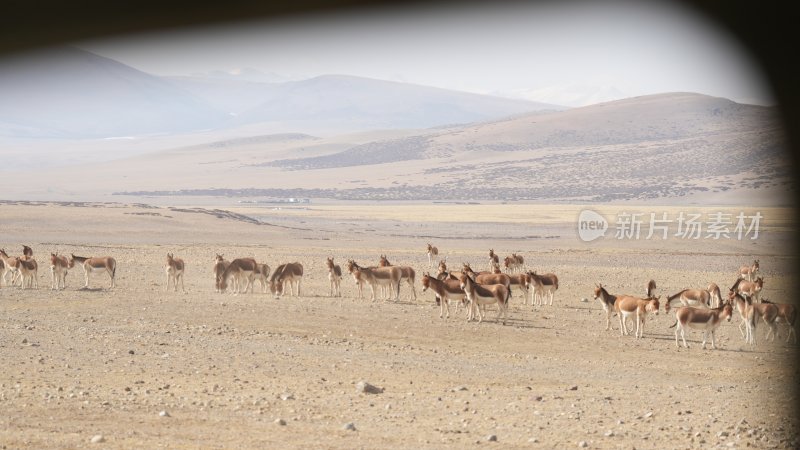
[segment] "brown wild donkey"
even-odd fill
[[[231,261],[222,274],[220,281],[220,292],[226,292],[228,285],[228,280],[233,278],[232,294],[237,295],[240,293],[246,293],[251,290],[254,283],[256,268],[257,263],[254,258],[238,258]],[[244,289],[242,292],[242,284],[244,280]]]
[[[113,289],[115,286],[115,276],[117,264],[115,259],[109,256],[101,257],[83,257],[72,254],[71,255],[69,267],[73,268],[76,262],[83,268],[85,277],[85,284],[84,289],[89,289],[89,274],[96,272],[105,272],[109,275],[111,282],[110,288]]]
[[[651,312],[658,315],[659,311],[659,301],[660,297],[643,299],[629,296],[618,297],[614,304],[615,310],[619,317],[622,335],[630,334],[627,328],[626,320],[632,315],[636,323],[635,337],[639,338],[643,337],[643,333],[646,315]]]
[[[523,256],[512,253],[512,255],[504,258],[504,266],[508,272],[512,272],[521,271],[524,265],[524,260]]]
[[[777,331],[777,326],[776,322],[778,315],[778,309],[775,304],[769,303],[754,303],[750,297],[746,297],[730,289],[728,298],[730,303],[735,304],[739,310],[746,327],[745,340],[747,344],[756,345],[755,338],[756,327],[760,318],[769,328],[766,337],[769,340],[771,334],[774,341]]]
[[[749,281],[739,278],[730,289],[741,294],[746,297],[750,298],[754,303],[758,303],[760,300],[760,295],[763,288],[764,282],[763,278],[759,277],[754,281]]]
[[[759,260],[755,260],[751,266],[741,266],[739,270],[739,278],[744,279],[748,281],[753,281],[753,278],[760,268],[759,264]]]
[[[51,290],[59,290],[65,288],[65,280],[69,267],[69,262],[68,258],[64,256],[60,256],[56,253],[51,253],[50,261],[51,275],[52,279]]]
[[[266,264],[257,263],[254,278],[260,282],[261,288],[262,293],[266,293],[269,285],[268,279],[270,275],[270,266]]]
[[[425,272],[421,280],[423,288],[422,291],[424,293],[429,289],[435,293],[438,302],[440,306],[440,317],[442,319],[446,308],[447,318],[449,318],[450,313],[449,306],[451,301],[456,301],[456,314],[461,305],[465,303],[466,297],[466,293],[460,288],[460,281],[451,279],[440,280]]]
[[[17,257],[18,265],[22,283],[22,289],[31,288],[38,289],[38,264],[35,259],[26,259]]]
[[[230,261],[225,260],[223,254],[216,254],[214,267],[213,268],[213,273],[215,277],[215,292],[219,293],[223,292],[221,285],[222,277],[225,271],[230,263]]]
[[[429,266],[433,266],[434,259],[438,256],[439,252],[438,248],[429,243],[427,245],[427,254],[429,261]]]
[[[495,253],[493,249],[490,249],[489,254],[489,271],[492,271],[495,265],[499,265],[499,256]]]
[[[511,290],[504,284],[484,285],[478,284],[474,278],[468,273],[462,273],[459,279],[461,289],[465,292],[469,302],[469,308],[467,318],[468,322],[472,320],[477,313],[478,317],[478,323],[482,322],[481,307],[486,305],[496,303],[498,306],[498,320],[502,317],[502,324],[505,325],[508,307],[508,301],[511,295]]]
[[[2,257],[3,265],[2,282],[9,286],[9,282],[6,275],[11,275],[11,285],[13,286],[20,274],[19,259],[16,257],[11,257],[6,253],[4,249],[0,249],[0,257]]]
[[[178,281],[180,280],[182,292],[186,294],[183,277],[185,269],[185,265],[183,260],[179,258],[174,258],[173,253],[167,253],[165,269],[167,276],[167,281],[165,291],[169,291],[170,281],[174,281],[174,292],[177,292]]]
[[[559,283],[558,278],[554,273],[538,274],[534,271],[529,271],[530,279],[530,285],[532,286],[533,298],[533,304],[538,305],[545,305],[544,295],[547,294],[549,298],[549,305],[552,305],[555,291],[559,289]]]
[[[787,344],[791,337],[795,337],[793,343],[797,343],[797,337],[795,329],[795,323],[797,315],[796,307],[792,304],[780,303],[774,303],[765,298],[761,303],[768,304],[773,304],[777,309],[777,314],[776,321],[781,322],[786,324],[788,328],[788,334],[786,340]]]
[[[655,289],[657,288],[655,280],[650,279],[646,285],[646,297],[644,298],[653,298],[654,296]]]
[[[401,272],[401,281],[405,279],[412,291],[414,302],[417,298],[415,288],[415,272],[413,268],[409,266],[395,266],[400,268]],[[392,266],[385,255],[380,255],[379,267],[388,267]]]
[[[731,320],[732,310],[730,303],[725,302],[717,308],[711,309],[699,309],[687,306],[681,307],[676,310],[676,322],[670,328],[675,327],[675,338],[676,346],[680,348],[678,337],[679,332],[685,348],[688,348],[685,338],[685,330],[687,327],[703,330],[703,337],[702,348],[705,349],[706,343],[706,336],[710,331],[712,349],[716,348],[714,339],[715,331],[724,319]]]
[[[371,289],[371,300],[376,301],[376,291],[378,287],[388,287],[389,296],[388,300],[392,300],[392,294],[394,294],[394,300],[399,302],[399,287],[402,274],[401,268],[397,266],[377,267],[361,267],[352,260],[348,260],[348,271],[352,273],[357,282],[362,281],[368,283]]]
[[[298,262],[282,264],[276,268],[270,279],[270,289],[275,298],[279,298],[284,293],[286,284],[288,284],[290,296],[291,295],[300,297],[300,285],[303,275],[303,268],[302,264]],[[296,294],[295,292],[296,285]]]
[[[341,297],[340,285],[342,276],[341,266],[334,264],[334,257],[328,257],[326,263],[329,272],[328,276],[330,284],[330,291],[329,296]]]

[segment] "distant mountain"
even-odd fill
[[[203,73],[195,73],[191,74],[191,78],[204,79],[220,79],[232,81],[241,81],[263,83],[279,83],[297,80],[297,78],[270,72],[266,73],[254,68],[247,67],[228,71],[216,70]]]
[[[613,101],[623,99],[631,96],[626,94],[615,86],[593,86],[568,83],[532,89],[519,89],[500,93],[501,95],[512,98],[518,98],[533,101],[557,104],[572,107],[580,107],[605,102]]]
[[[188,151],[155,154],[105,167],[116,192],[132,195],[205,195],[231,197],[297,197],[360,200],[446,200],[459,201],[506,200],[590,202],[666,199],[671,203],[695,201],[730,204],[783,204],[786,193],[795,189],[786,150],[787,144],[774,108],[739,104],[726,99],[688,93],[669,93],[627,99],[563,111],[524,114],[510,118],[446,128],[345,137],[226,144],[224,155],[212,145],[197,146]],[[147,174],[168,181],[156,183],[126,175],[137,167],[164,167],[170,177]],[[142,191],[139,186],[163,186],[159,191]]]
[[[227,118],[225,114],[169,82],[109,59],[72,47],[61,47],[3,60],[0,66],[0,135],[23,137],[51,137],[76,138],[122,136],[161,133],[175,133],[212,127]]]
[[[426,128],[439,126],[477,122],[506,117],[517,114],[543,110],[563,110],[562,106],[454,91],[410,84],[343,75],[326,75],[305,80],[280,83],[262,83],[243,81],[232,76],[170,77],[171,82],[218,109],[226,111],[231,118],[224,126],[233,127],[254,124],[270,124],[272,130],[293,131],[316,134],[337,134],[374,129]]]
[[[343,132],[374,129],[425,128],[450,124],[459,124],[490,120],[531,111],[546,110],[560,110],[564,107],[547,104],[467,93],[404,83],[341,75],[326,75],[306,80],[281,84],[258,106],[237,115],[235,121],[242,124],[280,121],[289,124],[312,124],[317,127],[325,127]]]
[[[229,76],[200,76],[180,77],[175,76],[163,78],[177,88],[188,92],[192,95],[226,114],[226,123],[246,111],[258,107],[267,99],[274,97],[281,88],[281,83],[256,82]]]
[[[415,85],[348,76],[327,75],[301,81],[267,82],[262,80],[282,80],[278,76],[247,69],[234,73],[216,72],[190,77],[158,77],[140,71],[113,60],[73,47],[62,47],[0,61],[0,137],[91,138],[185,133],[208,129],[234,129],[245,126],[249,131],[276,133],[292,132],[330,135],[374,129],[428,128],[450,124],[483,121],[531,111],[563,108],[546,104],[466,93]]]
[[[499,152],[521,152],[563,148],[592,147],[674,141],[765,130],[775,131],[777,125],[771,108],[738,104],[726,99],[687,93],[674,93],[638,97],[557,112],[527,114],[507,119],[444,130],[435,135],[413,136],[359,145],[340,153],[312,158],[277,160],[272,165],[292,169],[307,169],[354,166],[420,159],[441,158],[474,158]]]

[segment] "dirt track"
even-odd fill
[[[350,240],[346,232],[321,234],[174,212],[167,228],[156,226],[164,217],[126,214],[140,209],[2,206],[11,231],[2,245],[16,252],[22,242],[32,245],[40,265],[39,290],[0,289],[0,444],[7,448],[276,448],[398,448],[461,447],[474,444],[542,448],[577,448],[583,440],[589,448],[709,448],[716,447],[797,448],[796,345],[765,341],[762,327],[757,347],[746,347],[737,330],[738,313],[718,330],[718,350],[701,350],[698,331],[689,334],[690,349],[675,349],[671,317],[663,313],[648,320],[643,340],[620,336],[615,317],[612,331],[604,331],[605,317],[597,301],[582,302],[597,279],[614,293],[640,294],[647,279],[656,278],[661,294],[714,281],[727,286],[731,265],[744,258],[737,248],[713,253],[702,247],[688,260],[684,249],[665,249],[656,255],[585,247],[563,240],[541,247],[537,243],[463,240],[438,243],[455,260],[481,264],[490,245],[502,255],[521,250],[529,266],[558,273],[561,283],[553,306],[525,307],[516,291],[507,326],[495,323],[493,310],[482,324],[465,322],[463,311],[440,320],[431,293],[422,293],[417,281],[417,302],[410,300],[410,291],[402,285],[400,302],[356,301],[351,278],[344,277],[341,299],[329,299],[324,257],[375,264],[379,253],[387,253],[393,263],[413,265],[420,277],[427,265],[422,239],[376,237]],[[213,293],[210,271],[215,252],[231,257],[251,255],[275,268],[281,262],[300,260],[306,271],[301,297],[276,299],[267,294],[226,295]],[[78,268],[68,273],[66,291],[50,292],[46,257],[51,251],[113,255],[119,262],[117,289],[109,292],[105,275],[92,276],[92,290],[79,290],[83,275]],[[768,296],[782,302],[791,280],[784,256],[765,254],[760,259],[768,277]],[[187,260],[186,295],[164,291],[163,257],[168,250]],[[102,224],[120,222],[139,233],[103,233]],[[356,392],[356,384],[363,379],[385,390],[377,395]],[[82,219],[93,225],[79,232],[69,224]],[[181,244],[166,245],[177,229]],[[235,244],[221,244],[233,230]],[[104,443],[89,444],[95,435],[102,435]],[[342,429],[351,422],[356,431]],[[29,224],[23,232],[14,225]]]

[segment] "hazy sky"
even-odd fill
[[[406,82],[472,92],[533,97],[552,102],[569,91],[590,95],[603,88],[606,96],[630,96],[673,91],[692,91],[750,103],[773,104],[772,94],[763,82],[760,70],[733,38],[700,17],[669,2],[584,2],[474,5],[416,9],[397,9],[288,20],[240,23],[235,25],[136,36],[101,42],[82,42],[77,46],[157,75],[185,75],[216,70],[233,71],[247,67],[296,78],[305,78],[325,74],[345,74]]]

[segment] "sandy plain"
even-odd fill
[[[620,335],[616,317],[609,332],[600,305],[591,298],[594,282],[601,281],[613,293],[642,294],[646,280],[656,279],[659,295],[716,282],[724,289],[734,281],[736,269],[758,257],[766,280],[764,296],[779,302],[797,302],[790,293],[797,257],[790,252],[795,232],[788,209],[764,209],[759,240],[714,239],[618,240],[611,235],[589,244],[578,240],[575,221],[581,205],[417,205],[313,204],[298,208],[231,205],[223,209],[259,219],[260,225],[212,208],[175,208],[116,203],[78,204],[7,202],[0,205],[0,247],[19,255],[22,243],[32,246],[40,266],[37,290],[0,287],[0,447],[9,448],[427,448],[500,446],[507,448],[797,448],[797,346],[784,343],[785,328],[776,342],[766,342],[762,326],[756,347],[746,345],[738,332],[738,313],[717,332],[717,350],[700,349],[700,332],[688,333],[689,349],[675,348],[672,314],[649,317],[642,340]],[[489,247],[504,256],[513,252],[524,254],[528,268],[558,273],[560,284],[553,306],[530,307],[515,292],[507,325],[497,324],[492,310],[482,324],[466,322],[462,311],[441,320],[431,292],[422,293],[419,278],[428,268],[425,243],[436,244],[452,266],[466,262],[483,269]],[[229,258],[251,256],[274,267],[283,262],[299,260],[306,267],[301,296],[280,299],[259,292],[235,296],[214,293],[210,270],[216,252]],[[399,302],[358,300],[350,277],[342,281],[343,298],[329,298],[325,257],[376,265],[379,255],[417,270],[416,301],[404,284]],[[83,290],[83,271],[71,269],[64,291],[50,291],[49,253],[114,256],[118,260],[117,287],[109,291],[107,276],[92,275],[90,290]],[[170,251],[187,261],[186,294],[165,291],[164,255]],[[380,394],[357,393],[356,384],[363,380],[384,389]],[[610,219],[630,207],[592,206]],[[646,206],[643,211],[678,213],[679,207]]]

